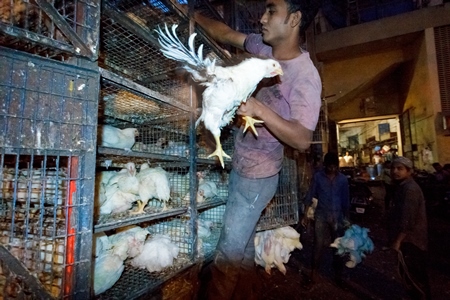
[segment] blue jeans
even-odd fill
[[[222,229],[216,250],[214,261],[211,267],[211,279],[208,287],[207,294],[207,299],[229,299],[244,298],[249,299],[248,296],[242,297],[239,293],[249,291],[249,285],[246,291],[235,288],[239,281],[248,279],[243,274],[254,271],[255,266],[254,261],[255,252],[254,241],[256,226],[262,212],[266,206],[275,195],[278,182],[278,174],[271,177],[259,179],[251,179],[240,176],[233,170],[230,175],[229,184],[229,195],[224,216]]]

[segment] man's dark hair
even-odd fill
[[[302,15],[300,27],[301,32],[304,32],[306,30],[317,13],[319,8],[321,5],[321,0],[285,0],[288,6],[288,13],[293,13],[297,11],[301,11]]]
[[[327,152],[324,158],[324,166],[328,166],[332,165],[339,166],[339,159],[337,153],[333,152]]]

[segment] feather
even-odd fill
[[[268,78],[283,74],[280,64],[276,61],[272,59],[248,58],[236,66],[223,67],[216,65],[216,61],[209,58],[203,59],[203,45],[201,45],[196,54],[194,46],[194,41],[196,33],[191,34],[188,41],[189,49],[184,46],[178,38],[176,34],[176,29],[179,25],[173,24],[171,33],[165,23],[164,31],[160,28],[155,30],[159,35],[158,39],[161,46],[161,51],[167,58],[179,61],[183,63],[183,68],[190,73],[195,81],[200,81],[202,85],[206,86],[202,96],[202,113],[196,122],[196,127],[202,121],[207,129],[213,134],[216,144],[216,150],[209,157],[217,155],[223,168],[224,166],[223,157],[229,157],[223,150],[220,141],[221,129],[232,120],[240,104],[246,101],[256,88],[257,84],[264,78]],[[253,125],[256,121],[251,121],[251,118],[246,117],[247,122],[251,123],[251,127],[257,136],[257,132]]]
[[[129,128],[121,129],[108,125],[99,125],[98,128],[98,138],[100,146],[123,149],[129,151],[135,143],[135,137],[139,135],[138,129],[134,128]]]
[[[140,201],[138,210],[134,213],[142,213],[145,207],[150,199],[155,198],[162,202],[163,202],[163,210],[167,210],[166,204],[170,198],[170,184],[168,174],[165,170],[160,167],[150,168],[148,164],[144,162],[141,166],[140,172],[136,175],[139,182],[138,194]]]
[[[95,295],[101,294],[113,286],[117,281],[120,277],[124,269],[123,260],[118,256],[113,254],[111,250],[108,250],[95,259],[94,272],[93,276],[94,278],[94,291]]]
[[[146,268],[150,272],[160,271],[165,268],[173,264],[173,260],[177,257],[179,252],[179,248],[176,244],[172,243],[169,237],[164,235],[156,234],[146,241],[142,252],[131,260],[131,265],[137,267],[142,268]]]

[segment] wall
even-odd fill
[[[439,129],[435,120],[440,117],[440,98],[436,64],[436,55],[435,51],[433,29],[425,29],[424,39],[416,43],[414,46],[416,53],[415,66],[409,90],[403,108],[403,112],[411,108],[412,116],[411,128],[415,137],[412,142],[417,144],[417,151],[414,152],[414,163],[417,168],[431,170],[430,166],[431,162],[423,155],[427,147],[432,151],[433,161],[438,161],[442,163],[450,162],[450,152],[448,148],[449,137],[435,134]]]

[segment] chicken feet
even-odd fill
[[[144,213],[144,207],[147,205],[145,204],[140,200],[137,200],[138,208],[136,211],[133,211],[129,213],[132,214],[132,215]]]
[[[139,200],[137,201],[138,205],[138,209],[135,211],[130,212],[130,214],[134,215],[144,213],[144,209],[146,205],[141,201]],[[165,201],[163,201],[163,210],[162,208],[161,212],[167,211],[168,209]]]
[[[224,168],[224,162],[223,157],[232,158],[224,152],[220,141],[220,135],[216,136],[214,136],[214,137],[216,144],[216,149],[212,154],[208,155],[208,159],[209,158],[213,156],[218,156],[219,160],[221,164],[222,168]]]
[[[255,124],[264,123],[264,121],[255,119],[251,117],[247,116],[243,116],[242,118],[243,118],[245,122],[244,131],[243,129],[244,134],[246,132],[248,128],[251,128],[253,132],[257,137],[258,135],[258,134],[254,125]]]

